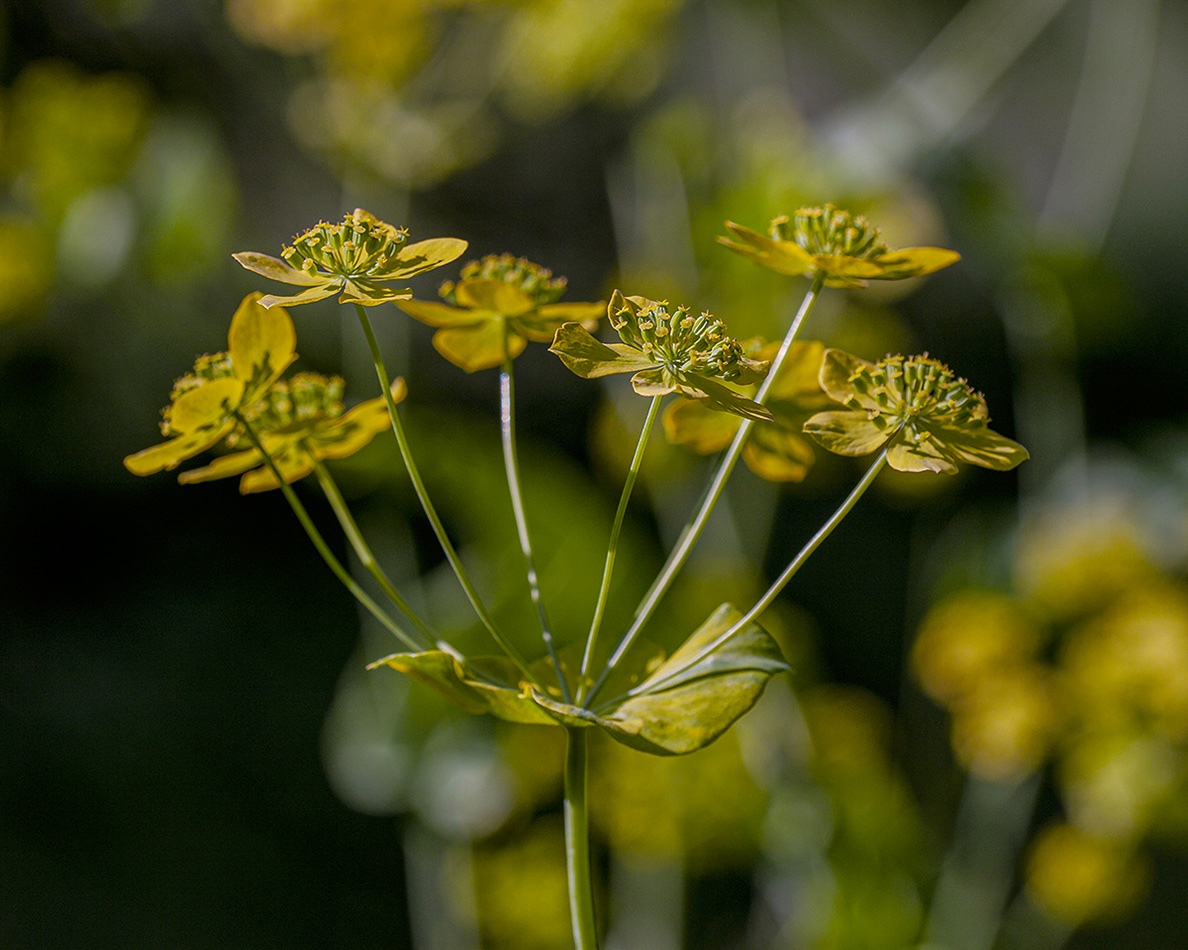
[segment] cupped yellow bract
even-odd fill
[[[827,286],[848,287],[864,286],[867,280],[894,280],[924,275],[948,266],[960,259],[958,252],[934,247],[912,247],[892,250],[879,240],[879,231],[862,218],[828,204],[821,208],[801,208],[791,220],[785,215],[773,219],[767,236],[728,220],[726,226],[736,240],[719,236],[719,243],[778,273],[793,276],[822,276]]]
[[[521,354],[528,342],[551,342],[558,327],[571,321],[591,330],[604,310],[605,303],[559,303],[567,281],[530,261],[505,255],[490,255],[463,267],[460,281],[443,283],[440,292],[446,303],[415,300],[398,300],[395,304],[411,316],[438,329],[432,340],[435,347],[446,359],[468,372],[494,367]]]
[[[337,224],[321,223],[301,234],[282,250],[282,259],[251,251],[237,253],[232,256],[245,268],[268,278],[308,288],[289,297],[269,295],[260,299],[261,306],[294,305],[317,301],[341,292],[339,302],[373,306],[411,296],[411,291],[394,289],[385,285],[451,262],[464,253],[468,242],[454,238],[436,238],[407,245],[408,231],[385,223],[363,209],[356,209]]]
[[[984,399],[943,364],[927,356],[890,356],[873,364],[837,349],[828,349],[820,371],[820,385],[831,398],[850,407],[845,410],[820,412],[805,423],[804,431],[829,450],[847,456],[867,455],[890,443],[887,463],[899,471],[928,471],[954,474],[960,461],[1002,471],[1011,469],[1029,457],[1026,448],[988,428],[989,414]]]
[[[204,467],[183,472],[178,478],[182,485],[241,475],[240,492],[246,494],[279,488],[280,484],[264,457],[265,451],[286,483],[293,483],[311,473],[319,460],[346,458],[361,449],[391,424],[384,398],[369,400],[343,413],[343,379],[311,373],[298,373],[288,380],[277,381],[251,410],[251,424],[259,434],[263,452],[255,446],[220,457]],[[404,380],[398,378],[390,387],[394,401],[400,402],[408,392]],[[232,447],[242,446],[247,440],[245,434],[233,430],[227,438]]]
[[[257,401],[295,359],[295,330],[291,319],[283,308],[268,310],[260,304],[260,295],[254,293],[244,298],[232,319],[226,352],[199,358],[193,371],[175,383],[169,406],[163,410],[162,432],[173,439],[127,457],[123,463],[133,474],[145,476],[175,467],[183,461],[213,446],[236,426],[236,414]]]
[[[632,386],[639,395],[658,396],[674,392],[702,402],[711,408],[755,419],[772,420],[771,412],[726,384],[745,385],[760,381],[768,365],[748,358],[741,343],[728,335],[724,324],[707,313],[694,317],[687,306],[671,308],[667,301],[656,302],[640,296],[625,297],[616,289],[608,307],[608,318],[623,342],[619,344],[603,344],[577,323],[568,323],[557,329],[551,349],[572,372],[586,379],[632,372]]]
[[[789,350],[769,390],[764,404],[773,416],[772,422],[760,421],[752,428],[742,451],[742,457],[751,470],[766,480],[793,482],[804,480],[815,458],[811,441],[801,433],[807,417],[833,404],[821,388],[818,377],[825,350],[821,342],[795,342],[790,344]],[[701,454],[711,454],[726,448],[734,438],[742,422],[736,415],[710,411],[702,402],[692,399],[678,399],[666,408],[663,417],[665,432],[671,442],[684,445]],[[761,361],[771,361],[777,354],[781,344],[773,343],[758,349],[754,356]]]

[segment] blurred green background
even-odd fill
[[[727,218],[762,231],[773,216],[828,201],[866,213],[892,244],[956,247],[962,263],[913,286],[827,292],[803,334],[869,357],[927,349],[985,392],[996,428],[1025,442],[1033,456],[1015,475],[885,476],[766,616],[795,667],[724,740],[686,759],[661,761],[601,743],[592,764],[597,877],[608,950],[1177,948],[1188,931],[1188,404],[1183,396],[1188,240],[1188,8],[1159,0],[222,0],[23,0],[0,17],[0,618],[0,947],[551,949],[567,946],[557,735],[459,715],[420,686],[363,665],[397,648],[332,580],[277,493],[241,498],[231,482],[180,488],[171,477],[132,478],[121,458],[158,440],[157,411],[196,354],[220,350],[236,303],[261,283],[229,258],[238,249],[274,253],[301,230],[360,206],[422,237],[465,237],[474,256],[511,251],[569,277],[568,300],[604,300],[614,288],[712,310],[739,336],[779,337],[808,284],[764,272],[713,243]],[[546,599],[563,639],[580,639],[592,609],[609,523],[645,405],[620,386],[581,382],[538,345],[518,359],[523,464]],[[391,370],[408,378],[407,424],[434,496],[496,614],[537,654],[499,456],[496,373],[464,374],[435,355],[428,330],[389,307],[373,313]],[[802,484],[771,485],[743,470],[649,635],[671,648],[721,600],[754,598],[830,512],[862,469],[822,457]],[[388,443],[384,438],[335,469],[371,542],[410,599],[469,651],[487,652]],[[647,460],[607,625],[621,629],[703,486],[708,462],[659,442]],[[346,376],[348,401],[374,397],[374,377],[350,316],[327,302],[293,310],[303,368]],[[328,536],[338,537],[328,510],[312,490],[306,500]],[[429,299],[452,265],[413,283]]]

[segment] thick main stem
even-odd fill
[[[612,526],[604,569],[595,611],[587,639],[581,667],[578,690],[580,702],[607,603],[620,535],[634,485],[637,479],[649,438],[658,414],[662,396],[653,396],[625,481]]]
[[[250,440],[279,484],[280,489],[316,549],[330,569],[362,606],[410,648],[414,650],[421,650],[423,646],[404,630],[363,591],[331,551],[294,491],[284,478],[253,427],[241,414],[235,413],[236,417]]]
[[[566,844],[567,872],[572,930],[575,950],[598,950],[594,910],[590,861],[587,798],[588,734],[585,728],[567,726],[567,741],[564,782],[564,824]]]
[[[723,491],[754,423],[752,419],[743,419],[733,441],[722,458],[697,512],[682,531],[662,570],[637,608],[633,621],[609,660],[606,668],[590,694],[590,698],[601,688],[610,672],[618,663],[637,638],[692,551]],[[771,388],[803,323],[813,308],[824,285],[824,276],[816,275],[784,338],[780,348],[754,398],[755,403],[764,404]]]
[[[530,595],[537,612],[543,641],[558,678],[564,701],[570,704],[571,696],[556,650],[540,589],[525,512],[520,479],[515,419],[515,387],[513,361],[508,355],[504,361],[500,377],[501,429],[504,461],[518,537],[525,562]]]
[[[379,346],[365,308],[361,305],[355,304],[358,317],[369,347],[400,451],[414,489],[446,557],[480,620],[500,647],[530,682],[537,686],[541,685],[520,653],[498,629],[473,585],[447,534],[444,526],[433,505],[423,480],[415,463],[390,387],[390,383]]]
[[[427,647],[434,646],[457,657],[461,656],[448,642],[435,636],[428,624],[416,613],[396,589],[366,542],[341,493],[331,474],[322,462],[314,459],[314,471],[319,483],[347,538],[364,568],[370,574],[392,603],[403,613],[422,635]]]
[[[647,688],[653,690],[666,681],[680,675],[709,655],[742,630],[764,612],[808,559],[841,522],[873,482],[886,463],[888,449],[886,445],[863,477],[835,512],[802,549],[750,610],[718,637],[660,680],[650,681]],[[628,697],[634,695],[641,690],[637,687],[625,693]]]

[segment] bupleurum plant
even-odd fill
[[[614,290],[609,303],[561,303],[566,282],[539,265],[510,255],[489,256],[463,266],[459,278],[442,284],[439,301],[418,300],[389,284],[448,263],[464,253],[467,242],[450,237],[407,243],[409,234],[358,208],[337,224],[319,224],[293,240],[278,258],[252,251],[233,255],[246,269],[305,289],[289,297],[249,295],[232,319],[227,352],[203,357],[175,386],[161,426],[169,441],[127,457],[129,471],[146,476],[223,445],[223,455],[181,474],[183,484],[239,476],[242,493],[280,489],[327,565],[364,607],[400,639],[405,648],[370,664],[405,672],[468,711],[565,730],[564,817],[572,930],[576,950],[597,948],[587,817],[587,738],[595,728],[625,746],[654,755],[682,755],[712,743],[755,704],[772,676],[789,668],[760,618],[811,554],[847,514],[885,465],[907,472],[955,472],[962,462],[1006,471],[1028,457],[1023,447],[989,429],[985,400],[931,356],[891,356],[874,363],[796,337],[825,286],[849,287],[930,273],[957,261],[957,253],[939,248],[888,249],[867,221],[828,205],[775,219],[768,237],[733,223],[724,245],[781,274],[810,277],[810,288],[780,343],[740,342],[711,314]],[[651,400],[611,527],[601,581],[584,644],[555,644],[535,564],[521,489],[516,434],[514,360],[532,342],[546,342],[567,368],[586,380],[630,373],[633,391]],[[366,309],[388,303],[436,329],[433,344],[446,359],[467,372],[499,367],[503,458],[529,595],[536,609],[543,655],[533,661],[521,654],[492,616],[452,544],[418,469],[398,408],[407,387],[389,377]],[[815,458],[810,441],[841,455],[879,454],[856,486],[759,599],[745,610],[724,602],[670,655],[633,647],[693,549],[739,457],[767,478],[801,479]],[[391,427],[410,480],[456,578],[500,654],[466,656],[410,608],[372,553],[324,461],[345,458]],[[623,524],[651,434],[666,399],[665,426],[671,439],[720,455],[705,493],[657,577],[602,663],[599,650]],[[297,357],[293,322],[284,308],[335,296],[354,307],[374,363],[381,395],[346,410],[343,380],[307,372],[280,378]],[[363,590],[327,545],[291,485],[313,473],[352,548],[390,603],[382,606]],[[618,340],[601,340],[596,330],[603,311]]]

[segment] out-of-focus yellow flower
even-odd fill
[[[0,217],[0,285],[4,288],[0,300],[0,324],[34,314],[42,308],[52,289],[54,274],[54,264],[52,246],[49,236],[29,221],[14,217]]]
[[[1124,594],[1111,608],[1083,623],[1068,635],[1063,652],[1064,684],[1079,715],[1089,722],[1110,727],[1140,723],[1169,738],[1188,739],[1188,592],[1166,582],[1148,584]]]
[[[964,590],[934,605],[922,623],[911,653],[912,666],[926,693],[940,703],[951,704],[975,688],[981,680],[1030,660],[1039,648],[1042,638],[1041,631],[1015,600],[1003,594],[978,590]]]
[[[1046,758],[1057,732],[1059,721],[1046,670],[1038,664],[1021,664],[980,679],[955,705],[953,710],[952,743],[957,758],[969,771],[991,780],[1005,780],[1021,778],[1037,769]]]
[[[586,379],[632,372],[632,387],[638,394],[653,397],[675,392],[701,401],[711,408],[759,420],[771,420],[771,412],[725,384],[745,385],[760,380],[767,367],[747,357],[741,344],[726,333],[725,325],[708,313],[693,318],[688,307],[669,308],[669,304],[637,296],[625,297],[616,289],[608,307],[608,318],[623,342],[619,344],[603,344],[578,324],[568,323],[557,330],[551,349],[572,372]]]
[[[1160,572],[1146,552],[1144,535],[1137,524],[1113,508],[1090,504],[1074,510],[1058,510],[1037,518],[1025,527],[1016,549],[1014,570],[1016,590],[1037,610],[1056,620],[1067,620],[1101,607],[1119,593],[1155,576]]]
[[[815,460],[812,445],[802,434],[803,425],[809,416],[827,407],[832,402],[821,388],[818,377],[825,350],[819,342],[793,342],[764,403],[774,417],[771,422],[759,421],[752,429],[743,449],[743,459],[758,476],[773,481],[802,481]],[[663,419],[666,434],[670,441],[687,446],[700,454],[710,454],[724,449],[731,443],[742,422],[736,415],[711,411],[699,401],[679,398],[666,408]],[[777,355],[780,344],[775,342],[754,353],[758,361],[769,362]]]
[[[136,158],[150,115],[149,97],[143,84],[131,75],[112,73],[90,78],[70,63],[45,59],[31,64],[17,77],[9,91],[4,132],[3,171],[12,177],[17,196],[57,225],[76,200],[94,189],[115,185],[124,179]]]
[[[432,341],[437,351],[467,373],[494,367],[521,354],[529,341],[551,342],[559,326],[571,321],[590,331],[605,310],[605,303],[559,303],[566,285],[565,278],[552,278],[552,272],[528,261],[505,255],[491,255],[465,265],[458,283],[446,282],[439,291],[447,303],[413,300],[396,300],[397,307],[424,323],[439,328]]]
[[[819,686],[806,693],[800,700],[812,742],[812,762],[822,777],[830,780],[850,778],[872,772],[885,772],[890,764],[889,749],[891,729],[890,713],[877,697],[860,689],[836,686]]]
[[[1073,826],[1056,824],[1043,829],[1036,838],[1026,864],[1025,887],[1030,900],[1054,917],[1071,925],[1078,926],[1089,921],[1118,919],[1133,909],[1146,890],[1150,873],[1141,858],[1124,846],[1088,835]]]
[[[837,349],[828,349],[819,375],[823,391],[849,409],[818,413],[805,423],[804,431],[829,450],[843,455],[858,456],[869,454],[890,443],[886,462],[898,471],[956,473],[961,461],[1001,471],[1012,469],[1029,457],[1026,448],[988,428],[989,415],[984,399],[943,364],[926,356],[888,356],[874,365]]]
[[[458,886],[472,891],[484,947],[494,950],[550,950],[569,945],[570,935],[564,839],[560,821],[539,820],[509,843],[476,846],[472,852],[473,880],[459,879]]]
[[[193,372],[181,378],[174,386],[170,404],[163,412],[162,431],[171,440],[125,458],[124,465],[134,474],[144,476],[175,467],[185,460],[215,445],[236,426],[236,414],[254,404],[296,358],[294,326],[284,308],[268,310],[260,305],[259,294],[251,294],[242,301],[232,320],[228,337],[228,351],[198,359]]]
[[[318,460],[346,458],[361,449],[391,424],[383,397],[369,400],[344,413],[342,401],[343,383],[341,378],[301,372],[288,380],[275,382],[259,403],[250,407],[253,425],[260,434],[263,447],[287,483],[293,483],[312,472]],[[246,494],[276,489],[280,485],[259,449],[253,447],[218,458],[205,467],[185,471],[178,478],[183,485],[242,475],[239,492]],[[406,396],[407,389],[402,379],[397,379],[391,386],[394,401],[399,402]],[[228,439],[240,446],[246,439],[233,431]]]
[[[411,296],[411,291],[394,289],[385,285],[437,267],[456,259],[466,250],[467,242],[454,238],[435,238],[407,245],[407,231],[385,223],[363,209],[356,209],[337,224],[321,223],[298,236],[282,253],[283,260],[256,252],[239,252],[232,256],[245,268],[272,279],[309,288],[296,295],[285,297],[269,295],[260,299],[261,306],[294,305],[321,300],[340,292],[339,302],[373,306]]]
[[[879,231],[862,218],[828,204],[821,208],[801,208],[792,220],[783,215],[772,220],[769,237],[728,220],[726,227],[738,241],[719,236],[719,243],[778,273],[790,276],[821,276],[827,286],[850,287],[864,286],[867,280],[893,280],[924,275],[946,267],[960,259],[958,252],[932,247],[919,247],[891,250],[879,240]]]
[[[1067,815],[1079,828],[1110,839],[1137,841],[1148,831],[1174,795],[1185,768],[1183,749],[1177,749],[1165,739],[1145,732],[1138,726],[1124,732],[1086,731],[1066,743],[1057,768],[1058,783]]]

